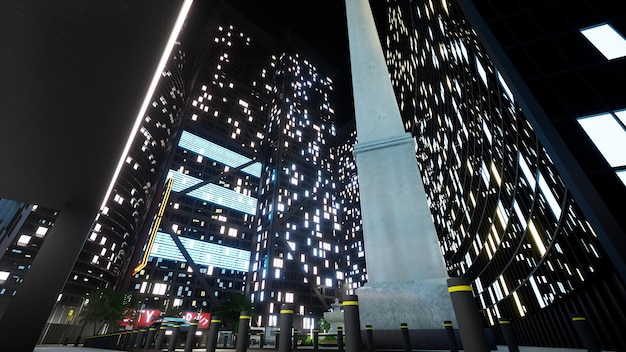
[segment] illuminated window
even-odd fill
[[[0,271],[0,283],[1,283],[5,282],[8,278],[10,274],[10,272],[4,271]]]
[[[626,149],[626,110],[621,110],[610,113],[606,113],[578,118],[577,120],[586,133],[604,157],[611,167],[613,167],[624,184],[626,185],[626,176],[624,168],[626,165],[626,154],[622,152]]]
[[[626,41],[622,35],[618,32],[609,24],[603,24],[579,30],[608,60],[610,60],[626,56]]]
[[[48,228],[40,226],[39,226],[35,233],[36,236],[40,238],[45,236],[48,230]]]
[[[31,239],[31,236],[23,234],[24,235],[20,235],[19,239],[17,241],[17,245],[20,246],[27,246],[29,243]]]

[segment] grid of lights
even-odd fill
[[[209,158],[231,167],[238,167],[252,161],[252,160],[230,150],[221,146],[194,135],[187,131],[183,131],[179,143],[179,147],[187,149],[195,153]],[[240,170],[258,178],[261,172],[261,164],[257,162]]]
[[[247,272],[249,268],[250,251],[243,250],[231,247],[196,240],[184,237],[179,237],[179,239],[193,261],[196,265],[212,266],[232,270]],[[149,257],[154,257],[176,261],[186,262],[186,259],[169,234],[158,231]]]
[[[412,14],[401,11],[390,2],[387,17],[389,28],[383,42],[386,46],[386,56],[405,126],[416,138],[418,160],[449,274],[455,276],[472,272],[476,294],[489,321],[494,325],[502,315],[501,311],[516,312],[522,316],[546,307],[580,287],[595,270],[600,258],[597,238],[568,193],[548,154],[538,141],[532,128],[521,113],[505,80],[486,55],[467,22],[445,2],[429,1],[412,3]],[[418,70],[438,73],[434,75],[417,74]],[[413,33],[430,33],[418,37]],[[410,48],[403,43],[415,43]],[[408,27],[415,22],[416,28]]]
[[[220,186],[215,184],[207,184],[201,186],[186,193],[186,195],[220,205],[228,208],[233,209],[253,215],[256,215],[257,199]],[[173,178],[174,182],[172,189],[173,192],[180,192],[186,189],[204,182],[202,180],[184,174],[174,170],[169,170],[167,178]]]
[[[276,59],[276,77],[288,84],[275,86],[273,94],[276,98],[270,108],[270,116],[267,127],[265,145],[271,148],[272,152],[265,161],[261,181],[257,227],[252,264],[251,290],[253,301],[258,302],[264,325],[275,326],[277,313],[281,303],[289,302],[318,302],[297,305],[296,311],[304,315],[311,311],[322,312],[325,306],[313,292],[317,290],[320,294],[330,298],[345,278],[339,266],[341,248],[339,231],[341,227],[338,215],[339,207],[336,198],[337,183],[334,176],[336,160],[331,150],[336,134],[334,122],[334,111],[330,102],[333,81],[321,73],[315,65],[295,54],[284,54]],[[303,284],[311,286],[305,290],[299,289]]]

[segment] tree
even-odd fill
[[[98,288],[89,295],[88,301],[84,308],[80,314],[81,321],[85,324],[90,323],[94,323],[94,329],[93,334],[95,335],[105,327],[107,323],[112,324],[123,318],[124,312],[129,308],[134,308],[137,313],[140,307],[141,301],[140,297],[129,291],[117,291],[111,288]],[[97,328],[98,323],[102,324]]]
[[[243,310],[249,312],[251,317],[251,321],[255,321],[258,314],[255,310],[254,306],[249,298],[243,294],[234,292],[227,292],[222,297],[218,306],[213,310],[212,314],[220,317],[225,326],[231,326],[233,333],[237,333],[240,314]]]

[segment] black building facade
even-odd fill
[[[623,180],[623,160],[613,161],[602,146],[595,146],[584,127],[582,118],[599,116],[612,123],[618,136],[624,136],[624,120],[620,113],[625,104],[620,83],[625,71],[625,59],[606,59],[586,38],[582,30],[601,24],[609,24],[619,33],[624,33],[624,16],[609,2],[524,2],[503,3],[492,1],[388,1],[373,4],[392,80],[406,129],[414,135],[417,143],[417,156],[449,275],[470,277],[487,326],[492,327],[500,344],[504,343],[498,327],[499,319],[510,319],[521,345],[574,347],[582,345],[572,326],[571,315],[582,314],[590,321],[595,335],[605,349],[622,350],[626,343],[618,327],[626,324],[624,278],[624,219],[620,217],[620,202],[626,190]],[[620,139],[616,138],[613,146],[619,150]]]

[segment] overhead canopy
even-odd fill
[[[66,203],[91,208],[100,204],[105,194],[183,1],[160,0],[108,1],[74,0],[62,0],[51,2],[32,1],[7,3],[0,14],[2,51],[0,62],[0,197],[37,204],[60,210]]]

